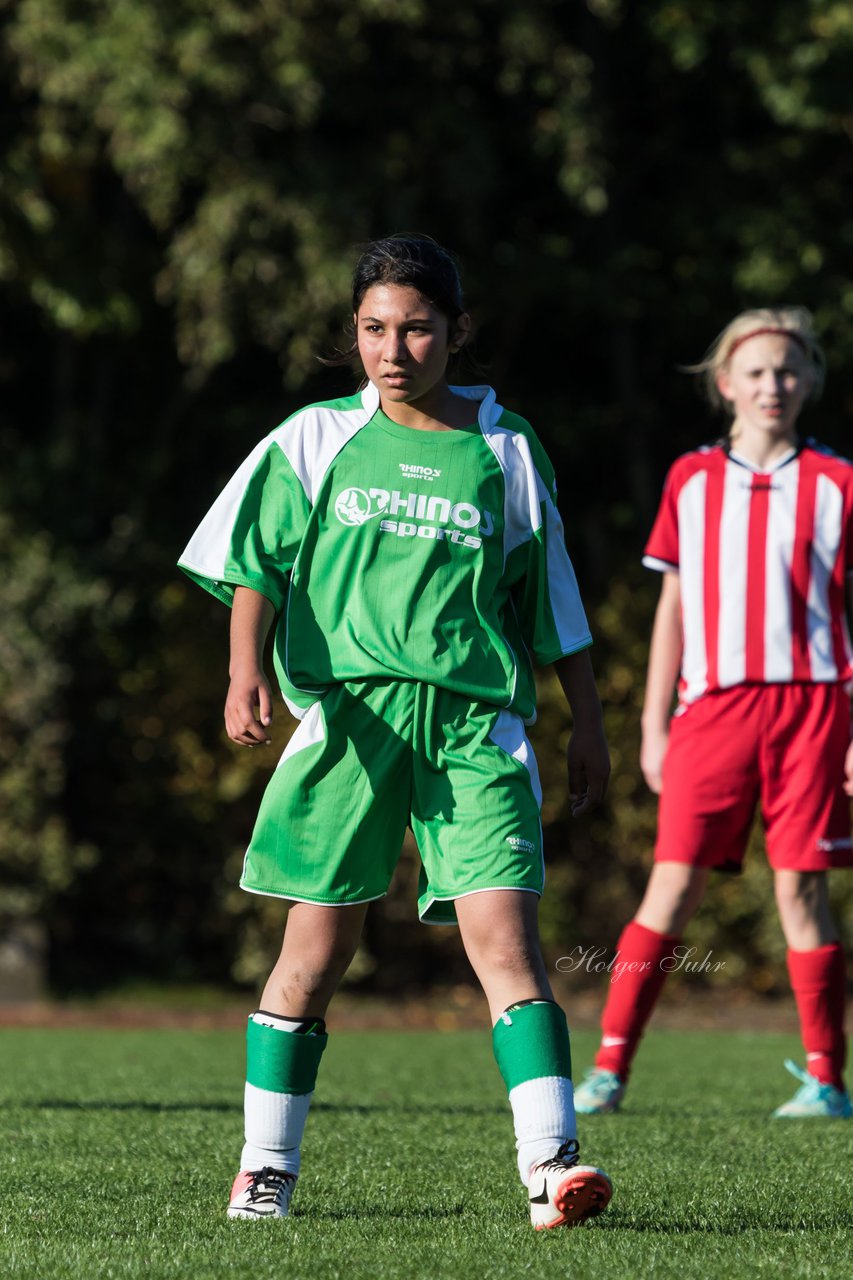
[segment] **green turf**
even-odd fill
[[[581,1119],[582,1156],[607,1168],[616,1185],[612,1206],[600,1220],[572,1231],[533,1233],[516,1173],[508,1108],[485,1033],[340,1033],[331,1037],[305,1142],[303,1170],[289,1221],[229,1222],[223,1209],[241,1140],[242,1035],[238,1032],[3,1030],[0,1034],[0,1162],[3,1193],[0,1232],[0,1276],[54,1280],[111,1277],[274,1280],[463,1278],[505,1280],[521,1277],[632,1280],[636,1277],[734,1280],[784,1274],[787,1279],[853,1276],[851,1189],[853,1122],[770,1122],[767,1114],[797,1086],[780,1068],[784,1056],[797,1056],[797,1043],[784,1036],[657,1032],[648,1038],[621,1116]],[[574,1037],[576,1064],[588,1063],[593,1041],[590,1035]]]

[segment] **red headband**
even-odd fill
[[[780,327],[767,326],[754,329],[736,339],[729,350],[726,359],[730,359],[739,346],[753,337],[766,334],[782,335],[796,342],[807,356],[809,351],[806,341],[798,332]]]

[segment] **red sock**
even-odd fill
[[[608,998],[602,1017],[603,1038],[595,1062],[596,1066],[608,1069],[626,1080],[640,1039],[666,979],[666,969],[661,967],[661,962],[678,942],[680,938],[658,933],[632,921],[624,929],[617,944],[617,957],[612,974]]]
[[[789,975],[797,1006],[808,1072],[820,1080],[843,1090],[843,1073],[846,1057],[846,1042],[844,1030],[846,983],[844,950],[840,942],[834,942],[809,951],[787,950],[787,962]]]

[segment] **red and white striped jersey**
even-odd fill
[[[679,572],[682,609],[683,643],[680,701],[690,703],[708,691],[748,683],[849,681],[853,667],[853,653],[845,613],[845,581],[853,572],[853,464],[811,441],[781,458],[771,470],[760,471],[723,445],[708,446],[680,457],[670,469],[655,523],[642,562],[653,569]]]

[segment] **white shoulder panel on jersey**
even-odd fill
[[[369,382],[360,395],[360,405],[348,410],[332,408],[327,405],[310,406],[296,413],[273,432],[270,437],[284,453],[305,491],[309,504],[313,505],[327,471],[341,450],[373,417],[379,404],[379,391]]]
[[[504,477],[505,486],[504,509],[504,563],[513,549],[530,539],[533,532],[541,527],[542,521],[540,503],[543,499],[553,507],[550,495],[536,469],[527,439],[523,434],[498,425],[504,408],[497,403],[495,390],[488,386],[454,386],[450,388],[454,394],[479,402],[478,421],[483,437],[495,456]]]
[[[223,577],[231,543],[231,535],[247,488],[261,460],[270,448],[270,438],[266,437],[259,442],[233,475],[215,501],[194,533],[178,561],[179,565],[214,581]]]
[[[179,561],[180,565],[215,581],[223,577],[233,528],[247,488],[264,455],[273,447],[280,448],[303,488],[309,503],[312,504],[326,471],[342,448],[372,417],[379,403],[378,390],[369,383],[355,408],[347,411],[314,406],[299,411],[259,442],[233,475],[195,532]]]

